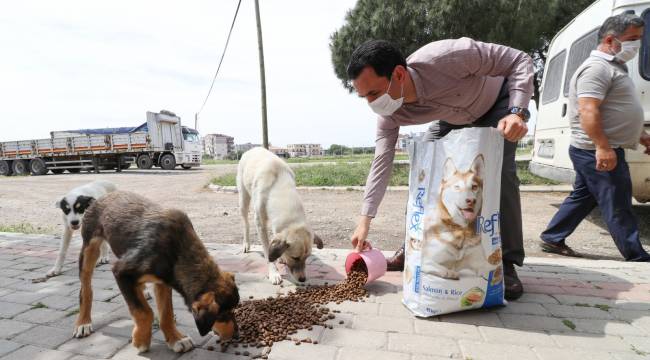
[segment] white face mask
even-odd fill
[[[385,94],[382,95],[373,101],[368,104],[374,112],[379,115],[383,116],[387,116],[391,115],[398,109],[402,106],[404,98],[403,97],[403,83],[402,85],[400,98],[396,99],[392,99],[388,93],[388,89],[389,90],[392,83],[392,77]]]
[[[633,59],[637,54],[640,47],[640,40],[630,41],[625,41],[621,42],[620,40],[616,39],[614,40],[618,41],[621,45],[621,51],[615,54],[615,58],[624,63],[629,61]]]

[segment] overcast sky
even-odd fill
[[[0,10],[0,41],[2,48],[0,59],[0,93],[2,117],[0,121],[0,141],[49,137],[49,131],[103,127],[136,126],[145,121],[145,112],[168,109],[180,116],[184,125],[194,127],[194,114],[203,103],[223,48],[238,0],[146,1],[43,1],[7,1]],[[334,74],[328,46],[330,34],[342,25],[346,11],[354,6],[355,0],[310,1],[288,0],[267,1],[260,0],[265,55],[269,132],[269,141],[275,145],[310,142],[328,146],[333,143],[355,146],[371,146],[374,142],[375,116],[363,100],[345,90]],[[234,136],[236,143],[261,143],[261,111],[257,42],[253,0],[243,0],[227,53],[210,98],[199,118],[198,129],[201,134],[222,133]],[[421,127],[402,128],[402,132],[421,131]]]

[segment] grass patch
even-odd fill
[[[569,320],[565,319],[562,322],[564,325],[573,330],[577,329],[576,328],[575,324]]]
[[[48,306],[40,302],[38,302],[32,306],[31,309],[38,309],[43,308],[47,309],[48,307]]]
[[[338,163],[335,165],[317,165],[301,167],[297,167],[293,169],[296,176],[296,182],[298,186],[364,186],[370,169],[371,161],[364,161],[350,164],[346,162]],[[528,171],[528,161],[517,162],[517,171],[522,185],[556,185],[560,183],[540,177],[533,174]],[[408,186],[409,167],[408,164],[394,164],[390,184],[392,186]],[[216,185],[225,186],[236,186],[236,173],[230,173],[212,179],[211,183]]]
[[[373,153],[360,155],[327,156],[307,157],[300,157],[284,159],[288,163],[300,163],[323,162],[334,162],[338,163],[359,162],[371,162],[374,157]],[[237,164],[240,160],[226,160],[206,159],[202,159],[202,165],[214,165],[233,164]],[[408,154],[404,154],[400,153],[395,155],[395,160],[408,160]]]
[[[574,305],[574,306],[583,307],[591,307],[591,305],[584,303],[577,303],[575,304]]]
[[[560,184],[559,182],[541,177],[535,175],[528,170],[529,161],[517,161],[517,174],[520,180],[521,185],[556,185]]]
[[[607,312],[611,307],[608,305],[601,304],[597,304],[595,305],[594,306],[594,307]]]
[[[31,224],[27,223],[19,223],[15,224],[6,225],[0,224],[0,232],[18,233],[31,234],[50,234],[55,231],[50,227],[45,227],[35,226]]]
[[[78,314],[80,310],[79,308],[76,308],[72,310],[67,312],[66,315],[66,317],[74,316],[74,315]]]
[[[532,147],[528,146],[530,147],[520,148],[518,147],[516,150],[516,155],[531,155],[532,151]]]
[[[236,173],[230,173],[211,179],[211,183],[215,185],[226,186],[236,186]]]
[[[238,162],[238,160],[227,160],[207,159],[203,159],[201,162],[202,165],[213,165],[232,164],[237,164]]]
[[[370,169],[370,162],[360,162],[362,163],[327,165],[318,165],[293,168],[296,178],[296,185],[299,186],[364,186]],[[390,185],[394,186],[401,185],[408,185],[408,170],[409,168],[407,164],[394,164]],[[216,185],[227,186],[236,186],[236,174],[232,173],[220,176],[212,179],[211,183]]]

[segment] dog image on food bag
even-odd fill
[[[475,275],[482,276],[494,269],[494,265],[489,262],[481,244],[481,238],[476,229],[476,221],[481,212],[483,196],[483,180],[485,166],[483,154],[478,154],[470,165],[469,169],[462,171],[457,168],[451,157],[447,158],[444,164],[438,199],[437,211],[426,216],[424,220],[424,237],[422,249],[422,272],[447,279],[460,279],[460,270],[470,270]],[[500,253],[492,257],[500,257]]]

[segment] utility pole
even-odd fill
[[[265,72],[264,62],[263,47],[262,33],[259,9],[259,0],[255,0],[255,7],[257,27],[258,42],[259,60],[260,70],[261,90],[262,112],[262,121],[263,143],[264,148],[269,149],[268,139],[267,118],[266,95]]]
[[[195,113],[195,124],[194,129],[198,131],[198,113]]]

